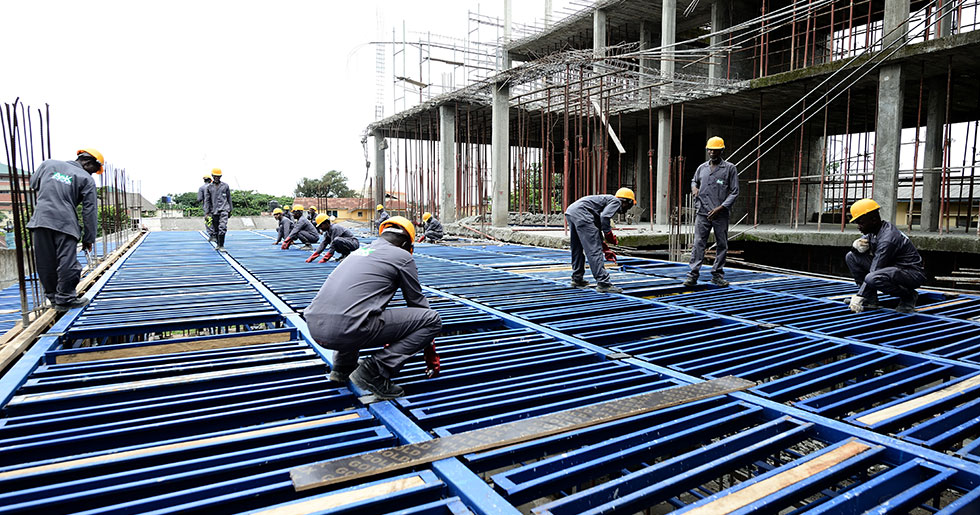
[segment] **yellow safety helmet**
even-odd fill
[[[615,194],[615,197],[620,198],[624,198],[629,199],[635,203],[635,194],[632,189],[625,187],[621,187],[623,188],[619,188]]]
[[[273,215],[278,214],[282,214],[283,212],[284,211],[280,208],[275,208],[272,212]]]
[[[98,174],[102,174],[104,170],[104,158],[102,154],[97,150],[93,148],[85,148],[77,151],[76,155],[82,155],[80,154],[85,153],[96,159],[100,166],[99,170],[94,173]]]
[[[282,208],[284,212],[287,212],[291,210],[291,206],[287,205]]]
[[[850,222],[855,222],[857,218],[873,211],[880,209],[881,206],[875,201],[869,198],[863,198],[851,205],[850,210],[851,218]]]
[[[720,137],[716,136],[709,138],[706,145],[706,149],[725,149],[725,145],[724,140]]]
[[[304,211],[304,209],[302,205],[300,204],[294,204],[292,207],[292,211]]]
[[[380,211],[384,210],[384,208],[383,204],[378,204],[376,207],[376,211]]]
[[[423,222],[427,222],[432,216],[431,212],[425,212],[424,214],[423,212],[422,218]]]
[[[381,223],[379,227],[379,235],[384,232],[385,229],[392,225],[398,226],[407,232],[412,242],[414,242],[415,238],[415,227],[413,223],[405,217],[399,216],[394,216]]]
[[[323,213],[319,214],[315,217],[315,225],[319,226],[319,225],[325,221],[329,220],[330,218],[327,214]]]
[[[220,177],[222,176],[222,170],[219,168],[213,168],[210,175]]]
[[[313,206],[309,206],[309,208],[308,209],[312,211],[317,211],[317,208]]]
[[[207,180],[211,180],[212,178],[210,174],[204,174],[203,177],[203,179]]]

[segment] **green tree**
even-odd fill
[[[326,172],[321,178],[304,178],[298,182],[294,192],[295,197],[305,197],[324,198],[333,196],[341,198],[349,198],[355,196],[355,192],[348,186],[346,177],[340,171],[334,170]]]
[[[268,211],[269,202],[274,200],[281,205],[287,205],[292,203],[293,197],[272,195],[260,193],[250,190],[231,190],[233,208],[230,216],[255,216]],[[192,217],[203,216],[203,206],[197,202],[197,191],[177,194],[170,194],[174,203],[171,207],[162,203],[162,199],[157,204],[159,209],[170,208],[183,211],[185,216]]]

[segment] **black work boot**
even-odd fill
[[[597,284],[596,291],[600,293],[622,293],[623,289],[614,285],[610,284]]]
[[[392,399],[404,396],[406,392],[399,386],[394,384],[386,377],[382,373],[380,364],[375,361],[373,357],[369,357],[362,361],[358,367],[350,375],[349,380],[359,388],[369,391],[380,399]]]
[[[332,370],[329,374],[328,379],[329,381],[342,384],[346,384],[349,379],[349,374],[336,370]]]
[[[896,311],[903,313],[915,313],[915,308],[917,303],[918,295],[917,291],[913,290],[910,297],[901,299],[897,307],[896,306]]]
[[[696,285],[698,281],[698,276],[688,275],[683,283],[684,288],[685,287],[692,287]]]
[[[572,287],[577,288],[586,288],[589,286],[589,282],[583,279],[580,279],[572,278],[571,285]]]
[[[85,298],[77,298],[72,301],[66,304],[54,304],[54,309],[58,312],[66,312],[71,309],[84,307],[89,304],[89,300]]]
[[[880,309],[880,305],[877,296],[867,296],[863,306],[865,310],[873,310]]]
[[[217,238],[217,245],[216,249],[220,252],[226,252],[224,248],[224,245],[225,235],[218,235]]]
[[[723,276],[719,275],[713,275],[711,282],[713,284],[720,287],[728,287],[729,283]]]

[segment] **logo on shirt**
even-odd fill
[[[374,252],[375,252],[376,249],[368,248],[359,248],[359,249],[352,252],[351,255],[354,256],[367,256]]]
[[[716,179],[716,183],[720,185],[724,185],[724,181],[720,179]]]
[[[52,174],[51,178],[69,185],[71,185],[73,177],[71,175],[63,174],[56,172]]]

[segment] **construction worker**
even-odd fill
[[[230,192],[230,187],[222,181],[222,170],[214,167],[211,172],[212,183],[207,187],[204,198],[204,208],[205,216],[211,216],[214,234],[217,243],[216,248],[219,252],[225,252],[224,245],[227,228],[228,218],[233,207]]]
[[[293,214],[292,226],[288,234],[281,247],[284,250],[288,249],[294,241],[298,239],[304,244],[300,250],[313,250],[312,244],[317,242],[319,235],[316,228],[310,220],[304,216],[304,209],[302,205],[295,203],[292,207],[292,216]]]
[[[696,214],[695,223],[695,238],[687,277],[683,284],[687,287],[695,286],[698,280],[710,231],[714,231],[717,249],[712,269],[712,284],[723,287],[729,284],[724,277],[724,268],[728,247],[728,229],[732,207],[739,193],[738,174],[735,165],[721,158],[725,148],[724,139],[715,136],[708,139],[706,146],[709,160],[700,165],[695,172],[691,184]]]
[[[205,193],[208,186],[212,181],[211,175],[206,173],[203,177],[204,184],[200,186],[197,195],[198,203],[203,207]],[[210,222],[207,218],[205,221],[205,228],[209,241],[214,241],[214,232]]]
[[[384,221],[379,229],[380,237],[369,246],[354,252],[332,272],[304,313],[310,332],[317,344],[333,351],[333,369],[329,376],[331,381],[344,382],[348,380],[358,387],[371,392],[382,400],[404,396],[404,390],[390,381],[406,361],[419,351],[425,349],[426,375],[431,378],[440,372],[440,361],[432,339],[441,331],[442,322],[439,314],[431,309],[421,290],[416,265],[412,256],[415,227],[407,218],[396,216]],[[385,309],[399,288],[408,308]],[[359,350],[371,347],[382,348],[358,364]]]
[[[908,237],[889,222],[881,220],[880,205],[872,199],[864,198],[854,203],[850,208],[851,222],[856,222],[860,231],[863,235],[852,243],[853,250],[846,255],[846,263],[859,288],[857,294],[851,297],[849,308],[856,313],[879,307],[877,292],[881,291],[899,297],[899,303],[895,310],[905,313],[914,312],[918,296],[916,289],[924,283],[926,279],[921,256]]]
[[[277,230],[277,238],[274,245],[279,245],[283,240],[287,238],[291,231],[292,227],[292,223],[289,216],[284,214],[283,209],[279,208],[273,209],[273,216],[278,223]]]
[[[334,221],[326,214],[318,214],[315,220],[316,227],[324,235],[318,247],[305,262],[309,263],[318,257],[329,245],[329,249],[323,256],[319,263],[326,263],[335,253],[338,254],[337,261],[341,261],[360,246],[359,242],[349,230],[337,224],[331,223]]]
[[[597,284],[596,291],[604,293],[622,293],[622,289],[611,284],[609,276],[604,264],[603,239],[612,244],[618,244],[618,240],[612,231],[610,221],[617,214],[623,214],[634,206],[635,194],[630,188],[622,187],[613,195],[606,194],[585,196],[572,203],[566,210],[565,215],[570,232],[570,238],[572,273],[572,286],[578,288],[588,287],[589,283],[584,278],[586,258]]]
[[[376,218],[374,224],[374,228],[379,228],[382,223],[387,220],[390,216],[385,210],[383,204],[378,204],[376,207],[376,213],[377,211]]]
[[[27,226],[30,231],[35,253],[37,275],[47,299],[57,311],[62,312],[87,305],[87,299],[77,297],[75,290],[80,279],[82,267],[77,258],[77,245],[81,235],[82,247],[85,251],[91,251],[96,238],[97,216],[97,200],[96,185],[92,175],[103,173],[104,158],[100,152],[92,148],[77,150],[75,161],[45,160],[30,178],[30,186],[37,193],[34,212]],[[82,204],[82,220],[84,224],[84,235],[80,231],[76,209],[78,204]]]
[[[434,242],[443,238],[444,232],[441,222],[429,212],[425,212],[422,216],[423,224],[423,234],[419,237],[418,241],[421,242],[428,240],[430,242]]]

